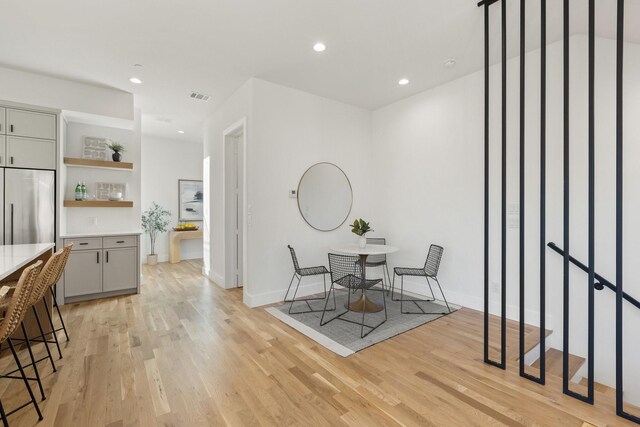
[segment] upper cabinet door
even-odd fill
[[[6,156],[5,157],[6,149],[6,138],[4,135],[0,135],[0,166],[5,166]]]
[[[35,138],[56,140],[56,115],[47,113],[42,113],[23,110],[6,109],[6,124],[7,128],[6,133],[8,135],[21,136]]]
[[[0,107],[0,134],[6,134],[6,124],[5,117],[6,109]]]
[[[56,141],[50,140],[27,138],[8,136],[6,139],[6,156],[5,165],[11,167],[41,169],[56,169]]]

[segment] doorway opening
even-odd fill
[[[224,186],[225,244],[225,288],[243,288],[245,283],[244,267],[245,263],[244,248],[244,235],[245,229],[244,220],[245,216],[244,171],[245,163],[244,159],[245,149],[245,121],[244,119],[229,128],[224,133]]]

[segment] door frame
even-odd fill
[[[243,286],[249,294],[249,282],[247,272],[248,268],[247,253],[248,209],[247,198],[247,118],[243,117],[224,130],[222,137],[222,198],[223,202],[222,217],[222,221],[224,233],[223,246],[224,283],[222,287],[227,289],[236,287],[235,280],[235,272],[231,276],[227,270],[227,228],[227,184],[226,179],[227,169],[226,165],[227,147],[227,137],[231,137],[235,134],[242,132],[242,137],[239,143],[241,146],[241,157],[238,162],[242,168],[241,174],[242,178],[242,263],[242,270]]]

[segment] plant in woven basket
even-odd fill
[[[361,219],[356,219],[352,225],[351,224],[352,232],[355,234],[359,236],[363,236],[367,233],[371,231],[373,231],[370,227],[369,223],[360,218]]]
[[[152,207],[142,213],[142,224],[143,230],[150,236],[150,257],[158,257],[155,253],[155,245],[158,234],[166,232],[168,228],[169,222],[170,212],[160,206],[154,201]],[[157,258],[152,258],[149,260],[155,262]]]

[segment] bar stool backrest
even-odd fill
[[[42,267],[42,261],[37,261],[36,263],[24,269],[16,286],[9,304],[6,311],[6,314],[0,325],[0,342],[3,342],[12,335],[16,328],[23,320],[27,309],[29,300],[40,271]]]
[[[58,260],[56,267],[56,275],[46,284],[51,287],[58,283],[64,271],[72,249],[73,243],[70,243],[66,245],[65,244],[64,248],[57,252],[62,251],[62,256]]]
[[[440,263],[444,248],[438,245],[431,244],[429,250],[425,264],[424,269],[428,277],[436,277],[438,273]]]
[[[40,272],[34,285],[28,304],[30,306],[35,304],[43,298],[50,285],[50,282],[56,277],[60,262],[64,259],[64,249],[60,249],[49,258]]]

